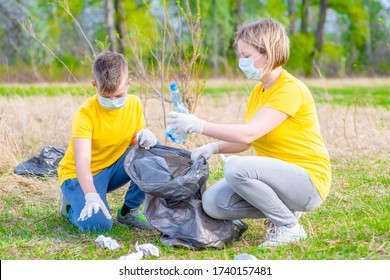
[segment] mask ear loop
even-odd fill
[[[262,56],[262,55],[265,53],[261,54],[257,57],[253,59],[253,62]]]

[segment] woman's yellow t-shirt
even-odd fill
[[[277,81],[270,89],[263,91],[263,86],[261,82],[254,88],[248,101],[246,114],[245,123],[249,122],[260,109],[265,106],[285,113],[289,116],[283,123],[267,134],[251,143],[258,155],[275,158],[298,165],[306,170],[323,200],[327,197],[330,189],[331,179],[331,171],[329,155],[320,132],[317,114],[314,101],[308,88],[299,80],[290,74],[285,70],[283,70]]]
[[[91,139],[91,169],[93,176],[113,164],[123,155],[126,150],[132,143],[133,135],[145,127],[145,120],[140,99],[133,95],[128,95],[125,106],[115,110],[109,110],[101,106],[96,95],[85,101],[74,115],[72,122],[72,137],[68,148],[63,158],[60,162],[58,173],[61,186],[65,180],[76,177],[74,154],[74,138],[82,138]]]

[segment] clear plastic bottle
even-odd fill
[[[170,94],[172,102],[174,107],[174,111],[181,113],[189,113],[189,111],[181,100],[180,95],[180,93],[177,84],[173,82],[173,83],[170,84]],[[174,143],[179,144],[186,140],[188,136],[188,134],[184,132],[180,133],[178,133],[173,129],[169,126],[167,126],[166,131],[165,133],[169,140]]]

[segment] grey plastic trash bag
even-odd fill
[[[125,159],[125,170],[134,182],[142,190],[146,193],[171,200],[178,201],[191,197],[202,188],[205,189],[208,176],[208,162],[202,158],[194,162],[190,158],[191,153],[185,150],[170,147],[159,144],[147,150],[137,145],[131,149]]]
[[[227,244],[234,240],[239,239],[248,228],[247,224],[239,220],[220,220],[214,219],[207,215],[203,210],[201,200],[197,198],[191,198],[180,201],[176,203],[170,204],[169,201],[163,198],[148,196],[146,201],[145,214],[152,226],[159,230],[162,234],[161,239],[162,244],[169,246],[176,246],[187,247],[195,250],[199,250],[207,247],[211,247],[221,249]]]
[[[209,170],[207,161],[202,157],[194,162],[190,159],[190,152],[184,150],[161,145],[157,145],[147,150],[136,145],[128,154],[125,160],[125,170],[137,186],[148,194],[145,205],[145,214],[152,226],[162,233],[161,241],[164,245],[173,246],[182,246],[197,250],[203,249],[207,247],[222,248],[231,241],[239,238],[248,228],[246,224],[239,220],[218,220],[210,217],[202,210],[201,195],[205,189]]]
[[[39,155],[36,155],[25,161],[16,166],[13,172],[18,175],[29,175],[42,176],[40,177],[47,176],[53,176],[57,175],[58,165],[60,161],[63,157],[65,153],[65,149],[60,147],[52,146],[44,146],[42,150]]]

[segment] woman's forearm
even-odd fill
[[[251,145],[247,144],[239,143],[223,142],[219,142],[218,145],[218,153],[238,153],[243,152],[249,149]]]
[[[257,135],[259,135],[259,131],[253,131],[249,125],[245,124],[231,124],[227,125],[223,124],[216,124],[208,122],[205,122],[203,126],[202,134],[224,141],[232,143],[237,143],[249,145],[253,141],[258,138]]]
[[[248,123],[244,124],[217,124],[205,121],[203,125],[202,134],[224,141],[228,142],[245,144],[249,144],[257,139],[262,137],[275,128],[287,119],[287,115],[280,111],[271,108],[263,107]]]

